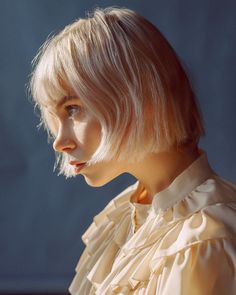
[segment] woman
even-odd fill
[[[173,49],[157,28],[146,19],[129,9],[112,7],[105,9],[97,9],[85,19],[80,19],[69,25],[57,35],[46,41],[35,59],[35,66],[31,80],[31,92],[36,104],[40,108],[42,123],[54,141],[53,146],[58,156],[59,170],[67,177],[81,174],[90,186],[101,187],[122,173],[129,173],[137,178],[137,182],[130,186],[113,199],[109,203],[96,217],[82,237],[86,247],[76,267],[76,274],[69,288],[71,294],[81,295],[140,294],[153,295],[186,294],[197,295],[236,294],[236,279],[235,275],[236,263],[236,186],[220,177],[211,168],[208,162],[206,152],[198,148],[198,142],[204,131],[200,110],[188,79]]]

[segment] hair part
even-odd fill
[[[105,9],[97,8],[84,19],[79,19],[67,26],[58,34],[50,38],[43,44],[33,62],[34,66],[30,83],[30,90],[36,104],[41,110],[41,123],[52,136],[57,136],[52,132],[51,123],[45,114],[45,105],[55,103],[69,92],[73,92],[101,124],[102,136],[100,144],[88,164],[114,159],[118,161],[125,160],[131,163],[143,159],[146,154],[164,151],[174,148],[178,149],[189,143],[197,144],[204,131],[201,113],[191,86],[186,74],[174,50],[158,29],[146,19],[130,9],[110,7]],[[60,172],[70,177],[72,173],[68,166],[67,156],[63,154],[58,162]]]

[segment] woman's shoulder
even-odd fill
[[[162,218],[162,227],[166,226],[171,228],[162,238],[162,242],[158,252],[160,256],[171,255],[197,244],[207,243],[210,241],[226,239],[229,240],[236,240],[236,185],[225,179],[215,174],[214,176],[206,181],[196,188],[183,199],[164,212]]]

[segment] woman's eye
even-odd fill
[[[72,117],[76,115],[81,111],[81,107],[77,105],[69,105],[65,107],[67,113],[69,117]]]

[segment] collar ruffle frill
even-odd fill
[[[144,294],[154,294],[151,289],[156,287],[149,282],[153,277],[161,274],[167,258],[181,250],[201,241],[214,238],[235,237],[236,233],[230,226],[235,217],[236,210],[235,205],[235,197],[236,187],[223,180],[217,181],[218,177],[209,166],[206,153],[200,149],[201,155],[173,181],[169,187],[155,195],[150,207],[146,206],[148,211],[146,221],[134,233],[133,213],[134,204],[130,201],[130,196],[137,188],[139,182],[134,183],[111,201],[99,214],[95,216],[93,222],[82,237],[86,247],[76,267],[76,274],[69,288],[72,295],[95,295],[132,294],[137,289],[148,286]],[[221,203],[228,203],[227,212],[221,215],[225,218],[222,222],[226,225],[222,226],[213,215],[217,210],[221,210]],[[218,206],[217,209],[212,210],[213,206]],[[219,193],[223,190],[224,194]]]

